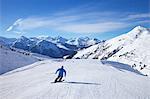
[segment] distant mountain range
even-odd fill
[[[97,39],[93,39],[86,37],[76,38],[72,39],[68,39],[61,37],[57,37],[53,38],[49,36],[45,37],[36,37],[28,38],[24,36],[21,36],[21,37],[17,39],[15,38],[10,38],[0,37],[0,44],[5,46],[12,47],[25,50],[31,52],[40,54],[50,56],[48,57],[59,58],[63,58],[65,56],[71,57],[76,54],[78,50],[89,47],[96,44],[100,43],[101,41]]]

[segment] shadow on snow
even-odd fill
[[[104,64],[108,64],[113,67],[123,72],[125,72],[125,70],[128,71],[135,73],[143,76],[146,76],[144,75],[137,70],[133,69],[130,65],[117,62],[111,61],[101,61],[103,65]]]
[[[78,82],[72,81],[74,82],[61,82],[63,83],[76,84],[80,84],[93,85],[102,85],[98,83],[96,83],[84,82]]]

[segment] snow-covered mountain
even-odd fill
[[[134,28],[134,29],[127,33],[114,38],[102,43],[100,43],[96,45],[90,47],[86,49],[84,49],[78,52],[74,57],[75,58],[88,58],[99,59],[104,60],[105,59],[119,62],[131,65],[133,68],[137,69],[143,73],[149,75],[150,75],[150,45],[150,30],[146,28],[139,26],[138,26]]]
[[[59,43],[63,44],[67,42],[68,40],[67,39],[60,36],[56,37],[52,38],[54,37],[46,36],[40,36],[36,38],[39,38],[37,39],[45,40],[55,43]]]
[[[5,46],[0,45],[0,74],[2,74],[14,69],[24,66],[31,64],[35,62],[39,61],[39,59],[30,55],[31,54],[27,52],[14,49],[5,47]]]
[[[83,37],[79,38],[74,38],[67,41],[68,44],[72,45],[76,45],[77,47],[83,49],[81,48],[85,48],[96,44],[100,42],[101,42],[101,41],[95,38],[93,39],[88,38],[90,37]]]
[[[99,43],[100,41],[96,39],[92,39],[85,37],[87,38],[75,38],[75,40],[71,39],[70,41],[70,39],[66,39],[62,37],[57,37],[53,38],[49,36],[43,37],[45,36],[26,38],[28,37],[22,36],[20,38],[13,40],[12,40],[8,38],[1,37],[0,40],[0,42],[4,45],[9,45],[9,46],[21,49],[32,52],[41,54],[56,58],[61,58],[65,56],[69,56],[72,57],[79,49],[86,48],[95,44]]]
[[[56,61],[52,60],[48,60],[37,62],[33,64],[14,70],[2,75],[0,75],[0,90],[1,88],[0,95],[1,99],[150,99],[150,81],[149,77],[144,76],[137,71],[132,68],[128,65],[110,61],[105,61],[105,64],[103,64],[98,60],[92,60],[88,59],[86,60],[80,59],[82,60],[70,59],[72,60],[61,61],[63,60],[58,60]],[[62,78],[66,80],[65,81],[61,83],[52,83],[57,76],[54,72],[62,65],[63,65],[67,72],[66,78]]]
[[[33,45],[36,45],[37,40],[33,39],[35,40],[31,39],[30,39],[24,36],[22,36],[19,38],[14,42],[13,43],[11,46],[17,48],[25,50],[29,50],[33,47],[35,46]]]
[[[34,53],[38,53],[40,54],[49,56],[55,58],[61,58],[66,55],[71,55],[71,56],[75,54],[76,52],[76,48],[72,49],[74,48],[70,46],[72,45],[68,46],[66,45],[68,44],[62,43],[63,41],[61,37],[59,41],[57,38],[57,43],[55,40],[51,40],[50,37],[44,38],[29,38],[22,36],[22,37],[16,40],[12,45],[12,47],[13,47],[25,50],[30,51]]]
[[[19,49],[7,46],[1,45],[0,43],[0,75],[9,71],[25,66],[36,62],[41,61],[48,59],[52,59],[53,58],[44,55],[33,53]]]
[[[8,46],[12,45],[12,43],[17,39],[13,38],[10,38],[0,37],[0,45]]]
[[[49,41],[55,43],[67,44],[76,46],[76,47],[81,49],[84,48],[94,45],[102,41],[99,40],[95,38],[93,39],[92,39],[88,37],[83,37],[75,38],[67,39],[59,36],[57,37],[51,38],[53,37],[47,36],[39,36],[41,37],[37,37],[37,38]]]

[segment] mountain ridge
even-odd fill
[[[12,41],[9,41],[9,38],[7,38],[1,37],[0,40],[0,44],[3,45],[8,45],[9,47],[13,47],[25,50],[30,52],[37,53],[49,56],[55,58],[62,58],[67,55],[67,56],[72,57],[78,50],[89,47],[90,46],[94,45],[100,42],[100,40],[88,38],[88,37],[83,38],[81,37],[82,38],[67,39],[60,36],[56,37],[53,38],[49,36],[43,37],[33,37],[29,38],[24,36],[21,36],[21,37]],[[48,49],[43,45],[45,45],[50,49]],[[42,46],[44,47],[39,47]],[[51,47],[52,46],[54,47]]]
[[[104,60],[108,60],[115,61],[131,65],[134,68],[140,71],[146,75],[150,75],[150,61],[149,63],[150,55],[150,49],[149,45],[150,39],[150,30],[146,28],[139,26],[137,26],[129,32],[116,37],[109,40],[108,40],[102,44],[98,44],[93,46],[86,49],[84,49],[78,52],[74,57],[75,58],[80,58],[78,59],[85,58],[85,59],[90,58]]]

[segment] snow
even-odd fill
[[[98,44],[97,44],[85,49],[78,51],[77,54],[74,55],[74,58],[85,58],[83,59],[90,58],[91,59],[95,57],[95,51],[96,53],[98,49],[102,49],[103,45],[103,42],[102,42]]]
[[[68,50],[70,49],[66,47],[61,44],[57,44],[58,47],[66,50]]]
[[[67,43],[68,44],[75,45],[80,48],[85,48],[96,44],[102,41],[98,40],[99,39],[92,39],[88,37],[80,37],[78,38],[73,38],[68,40]]]
[[[102,42],[98,44],[82,50],[77,52],[77,53],[74,57],[74,58],[78,58],[87,59],[87,58],[92,59],[101,59],[99,60],[105,59],[118,62],[127,64],[134,67],[134,69],[136,69],[140,71],[141,72],[146,75],[150,75],[150,45],[150,30],[146,28],[139,26],[138,26],[134,28],[134,29],[127,33],[111,39],[104,42]],[[134,65],[136,66],[133,66]]]
[[[62,58],[67,55],[73,56],[72,55],[76,54],[77,51],[82,48],[86,48],[93,45],[98,44],[96,43],[101,42],[97,39],[92,39],[87,37],[83,38],[83,37],[71,39],[67,39],[60,36],[56,37],[45,36],[33,37],[27,38],[29,37],[21,36],[20,38],[16,39],[10,38],[0,37],[0,44],[3,45],[7,45],[9,47],[13,47],[21,49],[35,53],[36,53],[49,56],[55,58]]]
[[[62,54],[59,48],[58,49],[58,45],[57,47],[54,43],[46,41],[47,40],[42,40],[38,42],[35,46],[36,46],[34,50],[36,51],[34,52],[39,52],[41,54],[47,55],[51,57],[61,57],[62,55]]]
[[[12,51],[8,48],[0,45],[0,74],[4,73],[17,68],[31,64],[38,61],[38,58],[32,57],[32,56],[19,53],[20,52],[19,49],[17,53],[17,51]]]
[[[14,70],[2,75],[0,75],[0,95],[2,99],[150,99],[150,78],[146,76],[144,76],[140,73],[138,71],[134,70],[128,65],[116,62],[110,61],[103,61],[88,59],[82,59],[78,60],[76,59],[72,59],[70,60],[65,60],[67,61],[59,60],[48,60],[40,61],[30,65]],[[62,66],[63,65],[67,72],[67,75],[64,82],[60,83],[51,83],[56,77],[55,72],[58,68]]]
[[[145,64],[148,65],[147,67],[142,70],[143,73],[149,75],[150,75],[150,59],[149,61],[150,57],[150,47],[148,47],[150,43],[149,44],[150,40],[150,35],[145,35],[147,36],[142,35],[143,37],[141,38],[143,39],[135,40],[132,45],[130,44],[128,45],[117,53],[116,53],[114,57],[109,58],[109,60],[118,61],[118,62],[127,63],[133,65],[131,64],[135,63],[139,64],[137,63],[142,62],[141,65]],[[125,56],[119,57],[120,54],[121,56],[124,52],[125,53],[127,52],[131,52],[135,54],[135,56],[129,54],[129,56],[128,54],[126,58]],[[140,72],[140,67],[138,67],[137,68]],[[136,50],[133,50],[134,49]]]
[[[0,37],[0,45],[10,46],[16,39],[14,38],[10,38]]]
[[[150,43],[150,31],[147,29],[143,27],[139,26],[136,27],[131,31],[125,35],[122,35],[119,39],[124,38],[125,38],[123,42],[120,41],[120,45],[119,46],[124,45],[122,49],[117,53],[113,56],[108,59],[108,60],[115,61],[131,65],[136,64],[135,70],[136,69],[142,72],[143,74],[150,75],[150,46],[149,47]],[[109,42],[115,43],[115,41],[110,40],[110,41],[107,42],[111,43]],[[144,66],[142,65],[146,65],[146,67],[141,70],[141,68]],[[117,46],[119,45],[117,45],[118,41],[116,44],[112,44]],[[113,39],[113,40],[117,40],[117,39]]]
[[[65,54],[64,59],[53,59],[39,54],[26,52],[21,50],[8,48],[1,45],[0,46],[0,99],[150,99],[150,77],[144,75],[150,75],[150,49],[149,45],[150,39],[150,30],[140,26],[138,26],[131,31],[127,33],[104,42],[100,42],[99,44],[96,44],[97,40],[93,40],[89,38],[77,38],[73,40],[68,40],[62,37],[58,37],[54,39],[50,37],[28,38],[22,36],[18,41],[21,40],[27,44],[19,44],[27,49],[33,42],[39,50],[50,48],[59,51],[59,47],[63,52],[68,52],[69,48],[67,44],[76,44],[87,46],[94,45],[90,47],[79,51],[73,58],[83,58],[81,59],[66,59],[69,54]],[[63,65],[67,72],[67,76],[63,79],[66,81],[59,83],[52,83],[57,76],[55,73],[56,70],[62,66]],[[2,38],[0,42],[5,46],[10,41]],[[102,61],[99,59],[106,59]],[[54,40],[57,42],[51,42]]]

